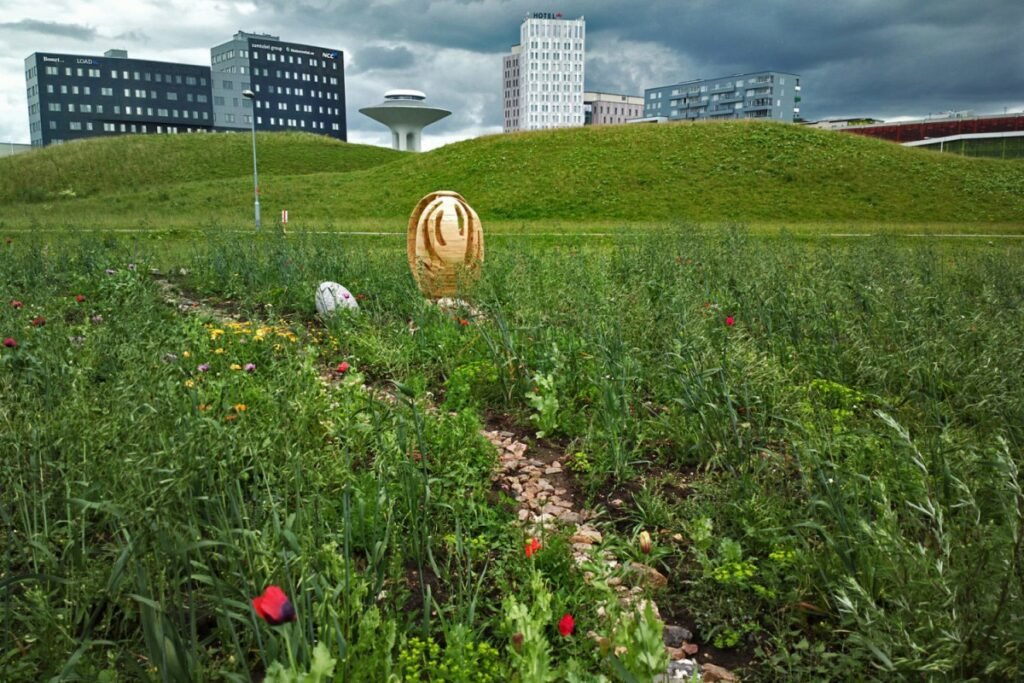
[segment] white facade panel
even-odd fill
[[[506,107],[513,108],[512,101],[518,100],[518,116],[506,111],[506,131],[584,126],[584,93],[586,31],[584,18],[568,19],[552,13],[532,13],[526,17],[520,28],[520,43],[505,60],[506,73],[512,57],[518,57],[517,70],[519,75],[514,84],[518,96],[510,97],[509,86],[510,79],[506,78],[505,99]]]

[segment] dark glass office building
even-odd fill
[[[342,140],[347,140],[343,62],[343,53],[339,50],[281,41],[277,36],[239,32],[229,41],[211,49],[211,67],[133,59],[123,50],[110,50],[101,57],[38,52],[27,57],[25,66],[31,144],[42,146],[79,138],[130,133],[178,133],[202,131],[250,131],[255,110],[255,129],[268,131],[297,130],[322,134]],[[253,90],[253,100],[243,97],[245,90]]]
[[[209,67],[144,60],[129,59],[124,50],[110,50],[102,57],[48,53],[34,53],[26,59],[26,77],[31,145],[40,146],[89,137],[130,133],[180,133],[212,130],[214,124],[210,88],[211,71]]]
[[[322,134],[343,140],[347,139],[343,61],[343,54],[340,50],[281,41],[277,36],[249,33],[239,31],[232,40],[211,49],[213,107],[216,127],[220,130],[248,130],[252,124],[253,103],[241,95],[243,91],[251,89],[255,97],[256,130],[298,130]]]

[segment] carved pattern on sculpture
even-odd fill
[[[479,277],[480,267],[484,257],[482,228],[477,214],[460,194],[449,191],[437,191],[420,200],[409,219],[407,239],[407,249],[409,264],[417,284],[426,296],[435,298],[455,295],[460,287],[466,287]]]

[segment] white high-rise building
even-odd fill
[[[520,28],[520,41],[503,60],[504,131],[531,130],[584,125],[585,18],[567,19],[559,13],[535,12],[527,15]]]

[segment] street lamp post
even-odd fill
[[[253,102],[252,110],[250,115],[252,136],[253,169],[254,187],[254,196],[255,226],[258,231],[261,228],[259,191],[257,165],[255,128],[255,94],[252,90],[248,89],[241,92],[244,98]]]

